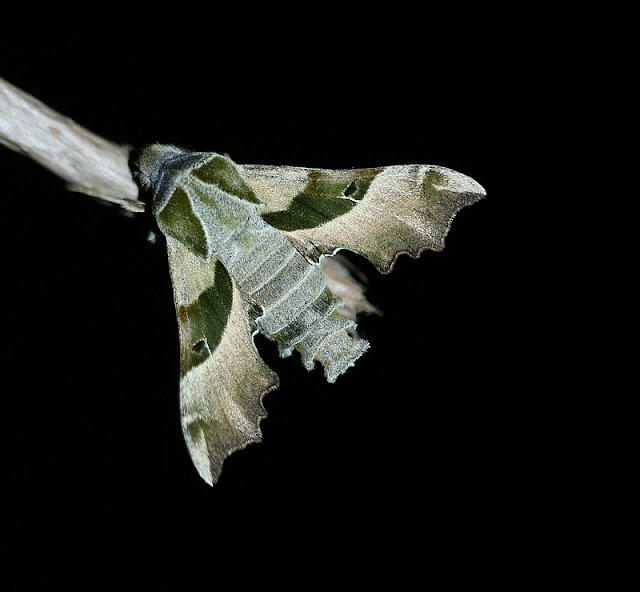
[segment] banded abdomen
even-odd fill
[[[230,270],[239,288],[264,309],[257,321],[258,330],[267,337],[277,342],[281,357],[287,357],[295,349],[301,354],[303,365],[308,369],[313,369],[315,359],[322,364],[328,381],[332,382],[356,361],[369,346],[367,341],[352,337],[348,332],[355,329],[355,323],[340,316],[336,308],[341,304],[328,289],[326,279],[319,266],[308,262],[281,233],[265,224],[251,248],[243,252],[239,261]]]

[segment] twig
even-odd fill
[[[79,125],[71,119],[56,112],[38,100],[0,78],[0,143],[31,158],[66,181],[70,189],[113,202],[132,212],[144,212],[144,204],[138,198],[138,189],[132,177],[128,164],[130,148],[113,143],[100,137]]]
[[[127,210],[134,212],[144,212],[144,203],[138,199],[138,188],[133,180],[128,164],[130,147],[118,145],[98,136],[79,125],[71,119],[56,112],[38,100],[0,78],[0,143],[12,149],[25,154],[67,181],[69,189],[91,195],[120,205]],[[361,312],[381,314],[379,310],[369,303],[364,295],[365,287],[353,274],[353,266],[339,254],[329,258],[321,258],[321,265],[330,290],[342,299],[343,305],[340,311],[342,315],[353,319]]]

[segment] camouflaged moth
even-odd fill
[[[303,365],[309,370],[319,361],[329,382],[333,382],[369,348],[368,342],[354,335],[355,322],[338,314],[340,302],[329,290],[318,259],[346,248],[368,259],[383,273],[389,273],[400,253],[417,257],[424,249],[441,250],[455,213],[486,195],[484,189],[473,179],[449,169],[431,165],[408,165],[348,170],[328,170],[281,166],[241,165],[218,153],[192,152],[172,146],[155,144],[143,150],[138,163],[141,184],[153,193],[152,211],[166,239],[180,338],[180,404],[183,433],[193,462],[202,478],[211,485],[219,478],[225,458],[233,452],[261,439],[260,421],[266,415],[261,398],[278,385],[278,376],[263,362],[252,340],[256,331],[275,341],[282,358],[299,351]]]

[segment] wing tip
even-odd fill
[[[461,192],[456,194],[456,202],[451,209],[448,216],[441,221],[439,232],[437,236],[433,236],[431,243],[421,247],[414,251],[406,250],[400,250],[392,254],[390,258],[377,261],[372,261],[379,272],[386,275],[392,272],[399,257],[403,255],[408,255],[413,258],[418,259],[426,251],[432,251],[439,252],[443,251],[446,245],[446,239],[451,229],[454,219],[461,210],[468,206],[478,202],[487,195],[486,190],[478,183],[469,177],[467,178],[474,183],[475,190]]]
[[[225,461],[233,454],[246,448],[252,444],[262,442],[262,432],[260,427],[261,421],[267,417],[267,413],[264,407],[263,400],[266,395],[279,387],[280,383],[279,378],[276,373],[270,370],[271,375],[269,384],[263,388],[259,397],[259,401],[262,412],[256,419],[255,426],[255,430],[252,434],[248,435],[238,444],[225,449],[219,454],[212,456],[208,445],[206,463],[198,463],[192,453],[192,459],[195,466],[202,479],[211,487],[215,486],[218,482],[223,471]]]

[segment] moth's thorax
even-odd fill
[[[246,250],[251,248],[266,226],[259,213],[260,202],[235,165],[228,157],[212,152],[189,152],[172,147],[155,145],[145,149],[139,161],[141,181],[153,192],[152,211],[163,234],[177,240],[194,254],[206,260],[216,257],[232,270],[232,263]]]

